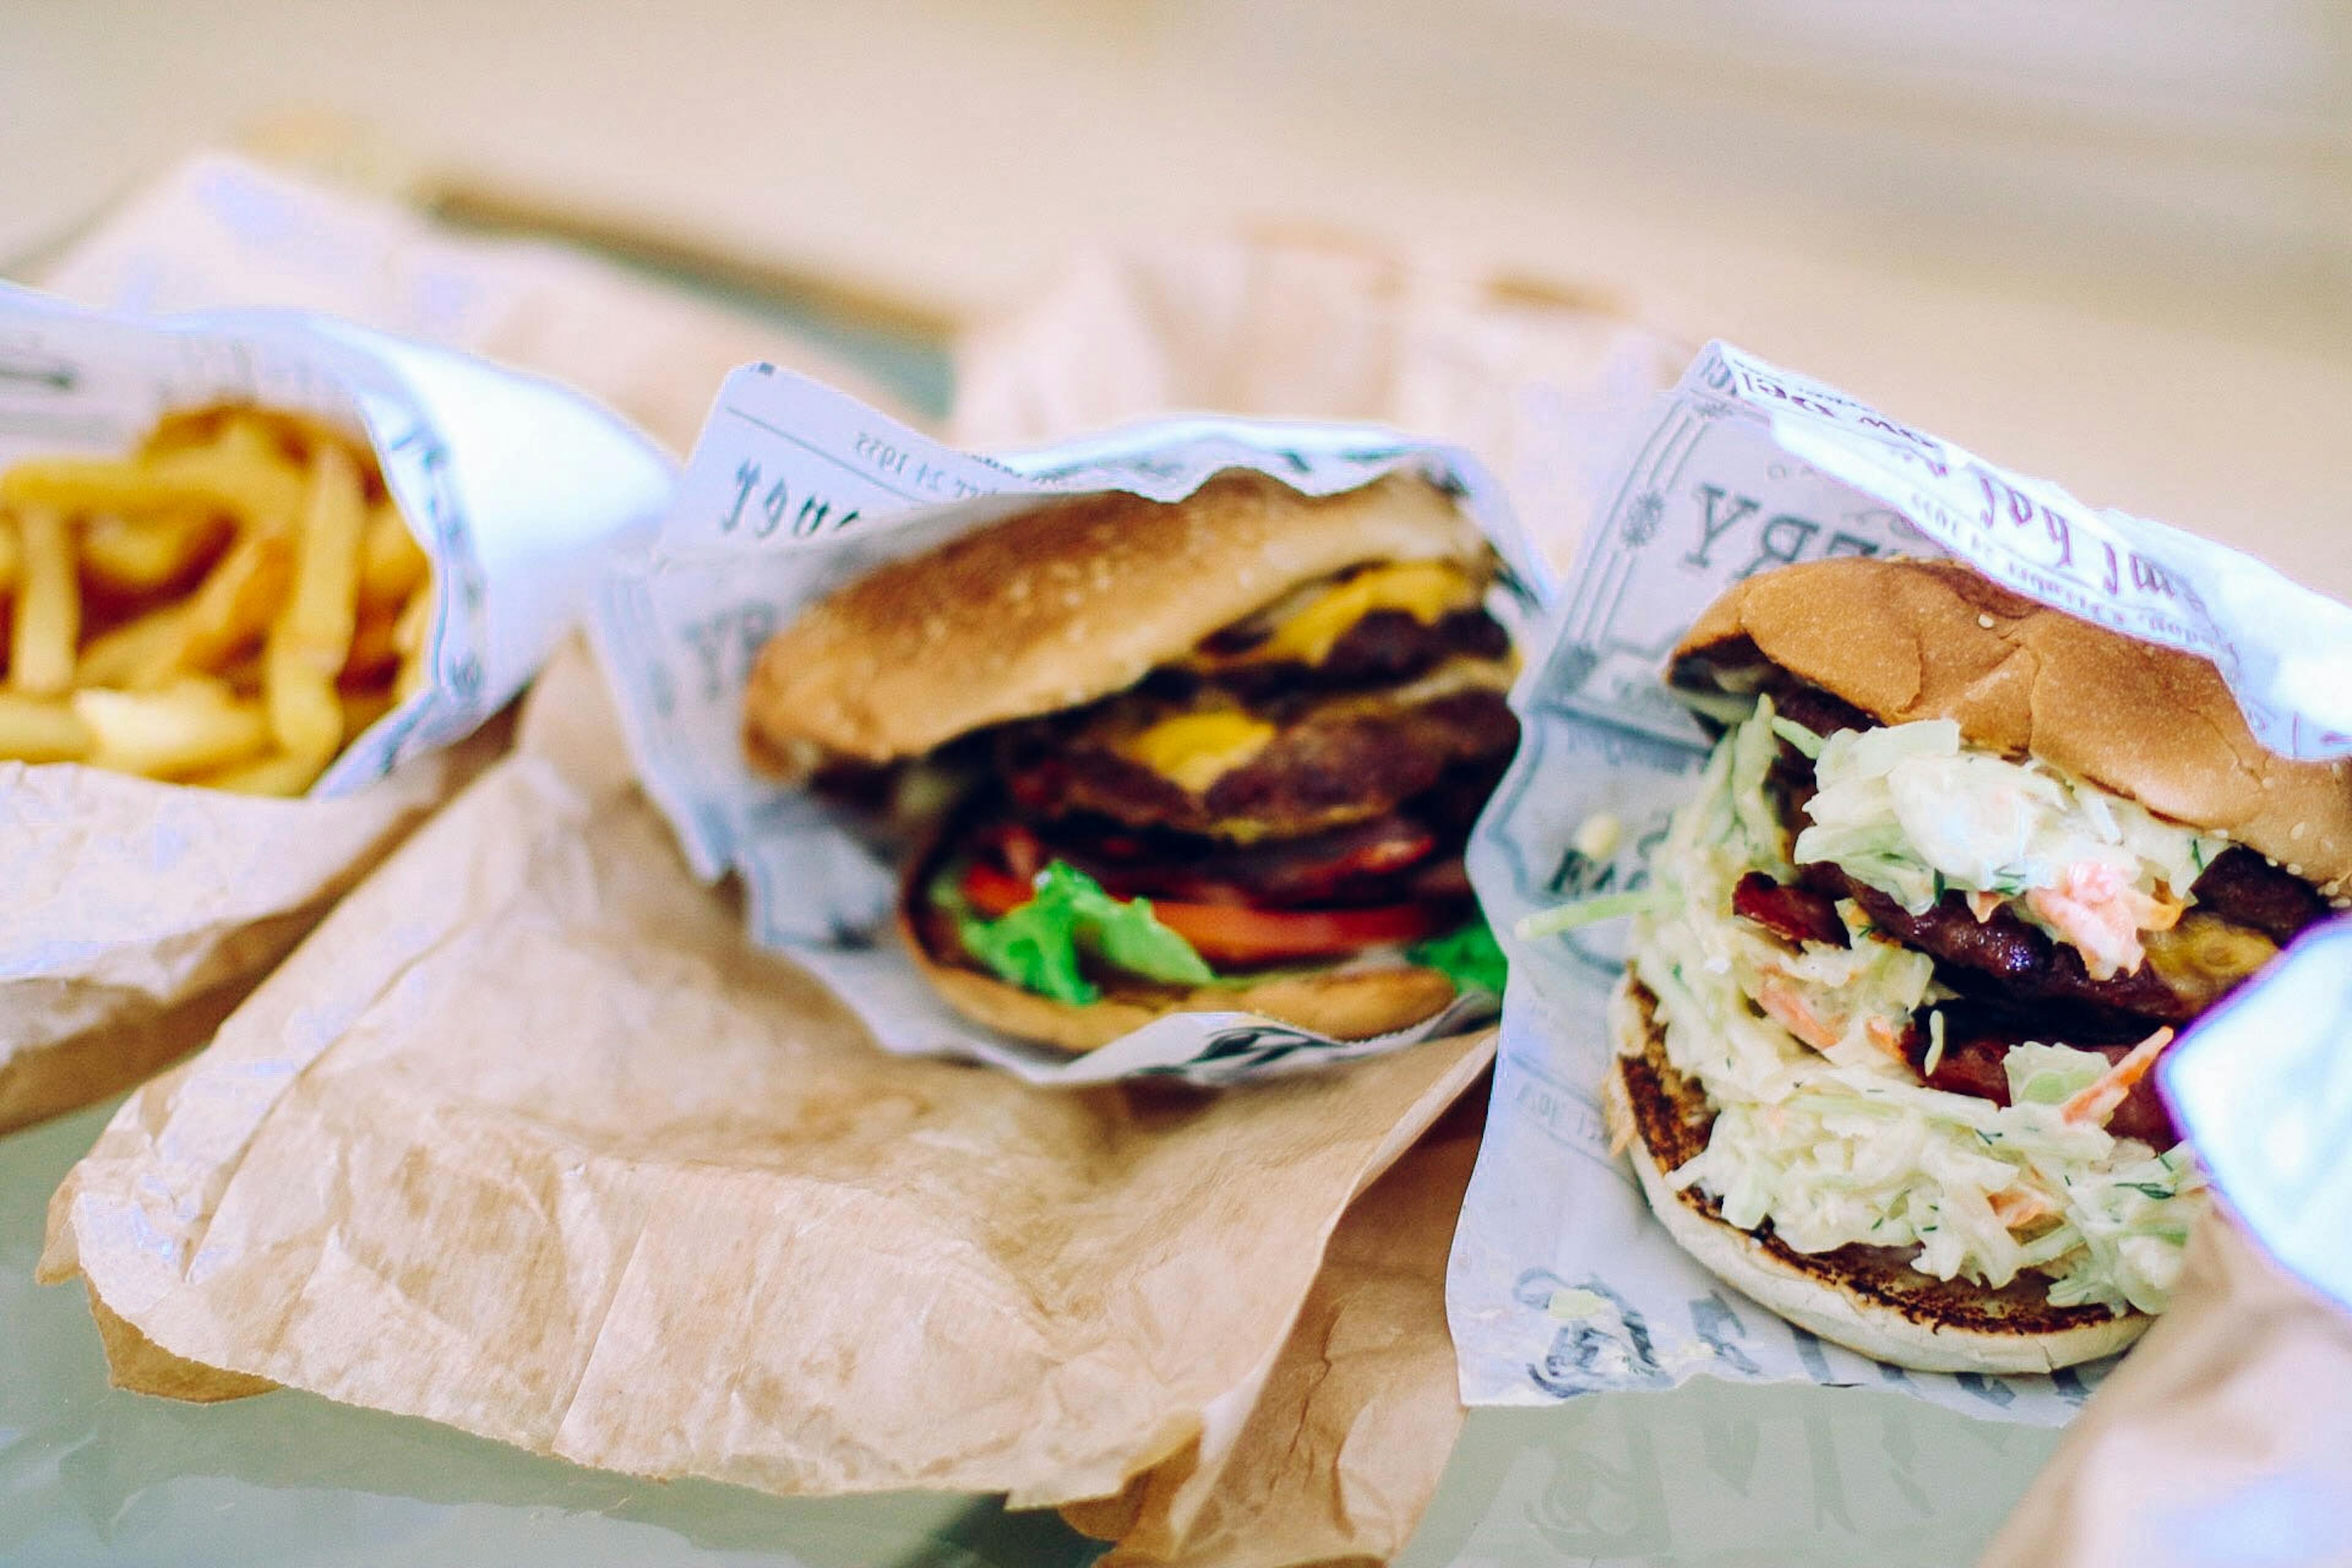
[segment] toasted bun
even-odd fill
[[[1246,1012],[1336,1038],[1361,1039],[1409,1027],[1431,1018],[1453,1002],[1457,991],[1449,975],[1426,967],[1402,964],[1377,969],[1289,974],[1245,988],[1140,986],[1124,990],[1115,987],[1094,1004],[1080,1005],[1054,1001],[981,973],[940,960],[927,950],[903,903],[898,919],[900,937],[919,972],[958,1013],[1011,1036],[1075,1053],[1087,1052],[1116,1040],[1159,1017],[1181,1012]]]
[[[2289,762],[2262,748],[2215,668],[2203,658],[2129,638],[2009,592],[1960,562],[1838,558],[1774,570],[1746,579],[1711,605],[1675,653],[1676,683],[1703,680],[1709,669],[1770,663],[1887,722],[1951,718],[1972,744],[2014,755],[2034,755],[2185,824],[2226,834],[2335,896],[2352,890],[2352,771],[2343,763]]]
[[[1773,1236],[1737,1229],[1695,1188],[1675,1189],[1666,1173],[1704,1151],[1715,1118],[1700,1087],[1668,1065],[1653,995],[1630,973],[1612,998],[1609,1020],[1619,1055],[1603,1089],[1604,1110],[1614,1142],[1624,1144],[1651,1208],[1677,1243],[1719,1279],[1815,1335],[1886,1363],[1919,1371],[2039,1373],[2113,1353],[2128,1346],[2149,1324],[2142,1313],[2115,1318],[2104,1307],[2053,1307],[2040,1276],[2029,1274],[2001,1289],[1934,1279],[1909,1267],[1902,1251],[1851,1246],[1824,1254],[1801,1254]]]
[[[1423,479],[1398,474],[1336,497],[1307,498],[1260,475],[1220,476],[1181,502],[1165,505],[1118,492],[1048,505],[876,570],[824,599],[765,646],[753,666],[746,699],[747,741],[754,755],[781,773],[801,773],[829,755],[877,763],[919,754],[973,729],[1068,708],[1123,689],[1208,636],[1306,583],[1352,565],[1383,560],[1481,559],[1484,542],[1445,495]]]

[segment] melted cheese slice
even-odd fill
[[[1433,624],[1448,612],[1476,604],[1479,587],[1456,562],[1422,561],[1390,564],[1363,571],[1323,591],[1281,618],[1266,639],[1235,657],[1231,662],[1276,662],[1320,663],[1341,637],[1366,616],[1379,610],[1404,610],[1424,624]]]
[[[1223,773],[1248,762],[1276,735],[1277,726],[1241,711],[1222,710],[1181,714],[1162,720],[1127,740],[1119,748],[1122,753],[1195,794],[1203,793]]]

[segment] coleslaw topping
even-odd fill
[[[2204,1202],[2203,1179],[2186,1153],[2111,1135],[2101,1114],[2118,1079],[2104,1056],[2051,1042],[2017,1045],[2005,1058],[2011,1104],[1927,1088],[1899,1046],[1915,1024],[1940,1047],[1939,986],[1930,957],[1879,936],[1851,900],[1837,905],[1851,944],[1785,941],[1731,913],[1734,885],[1751,871],[1791,882],[1800,864],[1826,858],[1916,912],[1954,889],[2006,901],[2084,893],[2087,866],[2102,868],[2095,889],[2178,905],[2200,869],[2227,841],[2158,820],[2140,807],[2041,763],[2019,763],[1962,747],[1956,725],[1937,721],[1818,737],[1780,718],[1763,697],[1714,749],[1695,793],[1651,856],[1645,896],[1628,900],[1633,973],[1654,994],[1669,1063],[1701,1085],[1718,1112],[1706,1149],[1671,1175],[1678,1186],[1696,1184],[1737,1227],[1770,1226],[1790,1247],[1817,1253],[1853,1244],[1914,1249],[1922,1272],[2001,1287],[2029,1269],[2049,1275],[2052,1302],[2160,1311],[2178,1275],[2189,1223]],[[1811,825],[1790,840],[1768,786],[1781,739],[1816,758]]]

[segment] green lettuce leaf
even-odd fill
[[[1461,990],[1484,991],[1498,997],[1503,994],[1507,967],[1506,957],[1484,916],[1474,914],[1467,922],[1444,935],[1430,938],[1409,946],[1405,954],[1411,962],[1443,972],[1451,977]]]
[[[1173,984],[1204,984],[1215,978],[1213,972],[1184,938],[1158,921],[1148,900],[1121,900],[1111,896],[1094,879],[1063,861],[1055,860],[1037,877],[1033,898],[995,921],[981,918],[955,900],[959,934],[969,952],[1006,982],[1058,1001],[1083,1005],[1099,999],[1101,988],[1084,975],[1080,963],[1082,954],[1137,976]]]

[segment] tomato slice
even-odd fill
[[[999,919],[1034,896],[1032,881],[982,862],[975,862],[967,870],[961,888],[964,897],[976,912],[988,919]]]
[[[1185,938],[1211,963],[1248,964],[1311,958],[1344,957],[1370,946],[1411,942],[1434,933],[1441,922],[1440,911],[1427,905],[1403,903],[1335,910],[1271,910],[1233,905],[1151,900],[1156,918]],[[994,920],[1030,900],[1034,891],[1029,881],[986,864],[975,863],[967,870],[961,887],[965,898],[978,913]]]
[[[1395,904],[1338,910],[1269,910],[1241,906],[1153,901],[1152,908],[1159,920],[1180,933],[1211,963],[1257,963],[1305,958],[1342,957],[1374,945],[1409,942],[1433,934],[1441,921],[1435,910],[1418,904]]]

